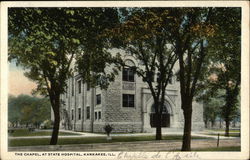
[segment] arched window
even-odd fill
[[[122,77],[123,81],[135,82],[133,81],[135,81],[134,77],[135,73],[134,72],[130,67],[131,67],[135,66],[134,62],[130,60],[126,60],[125,63],[127,67],[124,67],[123,70]]]
[[[168,113],[168,111],[166,105],[164,104],[163,108],[162,113]],[[155,109],[155,104],[153,104],[151,108],[151,113],[155,113],[156,112]],[[160,106],[159,104],[159,108],[160,110]]]

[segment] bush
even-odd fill
[[[53,121],[49,120],[45,120],[40,126],[41,129],[52,129],[53,127]]]
[[[111,125],[108,124],[104,126],[104,129],[107,135],[109,136],[111,132],[113,129]]]

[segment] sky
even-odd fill
[[[8,63],[9,67],[9,77],[8,82],[9,80],[8,87],[8,94],[10,94],[16,96],[20,95],[21,94],[26,94],[31,95],[31,93],[32,89],[36,88],[36,84],[24,76],[24,69],[20,67],[17,67],[13,61],[12,63]]]

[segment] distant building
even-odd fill
[[[142,77],[139,77],[127,68],[123,68],[123,69],[111,84],[107,90],[101,90],[100,87],[91,88],[86,84],[83,83],[80,76],[76,73],[72,78],[68,79],[67,84],[68,86],[67,93],[60,96],[63,103],[61,107],[61,128],[78,131],[99,132],[104,132],[103,128],[106,124],[110,124],[114,128],[114,132],[153,132],[155,129],[155,119],[154,102],[146,83],[142,81]],[[180,85],[175,76],[173,76],[166,90],[165,105],[162,122],[163,126],[163,130],[172,131],[182,130],[184,125],[183,112],[181,108]],[[203,107],[200,103],[193,102],[192,127],[196,130],[200,130],[204,128],[203,115]],[[134,65],[141,65],[135,59],[134,57],[128,55],[124,55],[124,59],[127,64],[131,66]],[[178,65],[175,65],[174,72],[178,69]],[[155,82],[157,77],[155,75]]]

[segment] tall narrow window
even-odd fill
[[[78,83],[78,92],[80,95],[81,91],[81,80],[79,80]]]
[[[89,105],[86,109],[86,119],[90,119],[90,108]]]
[[[81,120],[81,108],[78,108],[78,120]]]
[[[97,94],[99,95],[96,95],[96,102],[97,106],[99,104],[101,104],[101,94]]]
[[[123,107],[134,107],[134,95],[132,94],[123,94]]]
[[[95,120],[97,120],[97,112],[95,112]]]
[[[101,111],[99,111],[98,114],[98,118],[100,121],[101,117]]]
[[[90,89],[90,85],[91,84],[87,83],[87,91],[91,90]]]
[[[72,79],[72,96],[74,96],[74,79]]]
[[[123,81],[127,81],[134,82],[134,71],[132,69],[128,68],[123,68]]]
[[[74,110],[72,108],[71,113],[71,119],[74,120]]]

